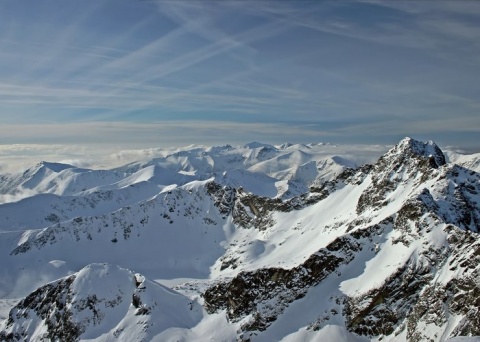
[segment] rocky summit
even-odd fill
[[[329,144],[273,145],[253,143],[244,146],[194,147],[110,170],[81,169],[71,165],[44,162],[17,174],[0,174],[2,201],[0,208],[0,341],[181,341],[480,341],[480,172],[478,155],[462,155],[442,150],[434,143],[405,138],[373,162],[365,164],[351,156],[342,156]]]

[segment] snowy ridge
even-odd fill
[[[21,339],[25,336],[33,340],[54,340],[73,341],[79,339],[85,340],[108,341],[115,339],[134,341],[152,340],[152,326],[155,326],[154,332],[158,333],[172,327],[183,328],[190,328],[196,325],[202,317],[202,310],[199,304],[178,293],[146,279],[141,275],[109,264],[90,264],[74,274],[41,287],[19,302],[9,315],[4,329],[0,334],[1,340],[14,340]]]
[[[327,156],[319,152],[325,145],[273,145],[253,143],[240,147],[198,147],[116,169],[101,182],[98,177],[84,178],[89,187],[74,194],[38,194],[17,202],[0,205],[0,257],[4,266],[0,278],[0,293],[4,319],[0,324],[0,336],[10,341],[47,336],[60,338],[61,331],[69,331],[71,340],[202,340],[305,341],[333,338],[339,341],[443,341],[454,336],[479,336],[480,264],[480,175],[464,155],[459,165],[452,163],[453,153],[444,154],[432,141],[424,143],[406,138],[387,152],[374,164],[357,167],[357,163],[334,154]],[[51,167],[37,184],[61,184],[67,174],[97,174],[93,171]],[[20,215],[27,210],[33,213],[27,217]]]
[[[337,154],[345,150],[329,145],[293,145],[284,149],[262,143],[251,143],[243,146],[233,147],[229,145],[213,147],[193,147],[189,149],[164,152],[164,156],[141,162],[136,162],[111,170],[93,170],[77,168],[71,165],[43,162],[21,173],[0,175],[0,192],[4,202],[14,201],[37,194],[51,193],[59,195],[75,196],[98,190],[113,190],[143,181],[165,186],[173,184],[183,185],[194,180],[205,180],[212,177],[221,178],[224,172],[230,172],[229,180],[234,184],[246,187],[250,185],[250,178],[266,176],[271,177],[277,189],[275,196],[284,198],[299,195],[315,181],[320,182],[331,179],[333,175],[341,171],[346,167],[352,167],[370,158],[358,156],[353,153],[349,156],[352,160],[339,158]],[[304,179],[300,170],[308,168],[311,162],[316,162],[318,167],[309,171]],[[270,196],[273,189],[265,193],[257,194]],[[290,188],[290,180],[294,185]]]

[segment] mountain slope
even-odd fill
[[[108,341],[114,339],[133,341],[149,340],[170,327],[190,328],[196,325],[202,317],[202,310],[200,305],[173,291],[146,279],[141,275],[109,264],[91,264],[72,275],[42,286],[18,303],[10,313],[0,335],[1,341],[17,341],[27,336],[33,340],[52,340],[73,341],[79,339],[85,340]]]
[[[142,280],[150,290],[148,299],[139,298],[153,310],[142,322],[167,322],[134,332],[138,338],[165,340],[187,340],[204,339],[268,341],[311,340],[330,337],[346,341],[443,341],[451,337],[480,335],[480,237],[480,174],[466,164],[453,164],[433,141],[424,143],[406,138],[387,152],[375,164],[361,166],[337,156],[317,160],[309,151],[320,146],[294,145],[274,146],[254,143],[241,147],[195,148],[143,163],[130,164],[113,172],[125,175],[120,181],[94,187],[76,195],[54,197],[57,208],[72,208],[70,213],[51,223],[42,218],[42,210],[52,211],[52,202],[35,200],[39,195],[14,203],[0,205],[4,213],[25,211],[28,204],[39,209],[29,220],[18,215],[1,221],[5,228],[0,233],[0,256],[4,266],[0,278],[0,292],[5,306],[14,305],[13,298],[23,297],[2,323],[1,332],[12,340],[21,340],[23,331],[30,339],[45,334],[57,334],[62,323],[72,327],[72,339],[108,340],[117,334],[119,339],[128,340],[135,335],[121,335],[117,327],[138,326],[134,272],[139,272],[152,281]],[[66,322],[63,307],[79,307],[69,293],[82,293],[82,301],[90,295],[105,299],[118,282],[121,293],[117,309],[100,310],[97,304],[70,311]],[[151,305],[166,289],[156,282],[172,288],[179,293],[171,306]],[[88,291],[71,286],[83,277],[99,279],[88,283]],[[196,313],[176,310],[187,302],[193,303]],[[83,206],[94,198],[99,200],[93,207]],[[102,201],[100,194],[111,192],[113,196]],[[96,309],[105,316],[96,324]],[[283,182],[289,182],[286,192],[280,191]],[[168,180],[180,180],[178,184],[166,184]]]
[[[326,293],[317,289],[329,285],[330,300],[319,307],[327,309],[306,316],[303,305],[299,305],[300,312],[292,315],[313,330],[333,321],[360,335],[386,338],[398,335],[409,340],[422,340],[435,337],[443,339],[456,334],[479,334],[477,318],[478,278],[480,271],[477,254],[479,243],[477,232],[479,227],[478,194],[480,190],[480,179],[478,174],[455,165],[441,168],[445,163],[442,153],[430,143],[423,146],[409,140],[404,140],[380,159],[373,167],[362,183],[367,184],[358,198],[356,209],[357,216],[351,221],[340,222],[334,230],[344,229],[343,234],[313,254],[301,264],[293,268],[268,268],[241,272],[233,278],[209,288],[205,293],[206,307],[210,312],[225,309],[230,320],[242,322],[242,327],[248,337],[257,336],[261,339],[280,339],[274,327],[279,315],[291,318],[292,303],[312,293]],[[473,302],[463,300],[462,310],[454,300],[447,306],[442,304],[427,315],[421,303],[431,303],[437,293],[447,293],[454,298],[470,298]],[[285,320],[280,318],[280,326],[285,330]],[[314,296],[305,302],[314,301],[319,297]],[[415,321],[411,316],[419,311]],[[358,173],[346,182],[359,177]],[[333,317],[342,313],[340,319]]]
[[[195,147],[183,150],[166,151],[159,157],[140,162],[136,162],[111,170],[94,170],[77,168],[71,165],[55,163],[42,162],[22,173],[0,175],[0,195],[4,202],[11,202],[37,194],[50,193],[63,196],[82,196],[92,191],[117,189],[145,181],[163,186],[174,184],[183,185],[194,180],[205,180],[213,177],[222,182],[222,175],[227,171],[229,184],[250,188],[255,191],[255,187],[251,187],[251,179],[270,177],[273,182],[266,193],[261,186],[259,195],[291,197],[299,195],[308,189],[313,179],[319,181],[331,179],[331,175],[355,164],[355,160],[365,159],[353,153],[349,156],[354,160],[342,159],[336,155],[342,148],[329,145],[293,145],[286,149],[259,143],[251,143],[244,146]],[[317,170],[309,166],[306,179],[302,175],[302,171],[295,172],[306,168],[300,165],[315,161],[318,165]]]

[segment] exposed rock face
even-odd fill
[[[199,305],[180,295],[147,280],[142,275],[108,264],[90,264],[75,274],[55,281],[39,288],[22,300],[10,311],[8,319],[0,332],[0,341],[23,341],[27,340],[50,341],[75,341],[84,339],[93,340],[100,338],[109,340],[142,341],[149,340],[149,330],[157,328],[176,326],[180,327],[195,323],[200,310]],[[149,321],[155,321],[155,325]]]
[[[346,234],[311,256],[302,264],[290,269],[272,268],[241,272],[232,279],[221,282],[207,289],[204,294],[205,306],[210,313],[225,310],[230,321],[243,321],[242,330],[248,332],[266,330],[291,303],[305,296],[309,289],[329,277],[335,277],[341,265],[353,264],[362,250],[373,250],[377,248],[373,242],[372,235],[380,235],[390,243],[387,248],[412,251],[412,255],[386,278],[381,285],[356,296],[345,296],[340,300],[348,329],[356,334],[371,337],[391,337],[403,334],[408,341],[442,340],[449,336],[468,336],[480,334],[478,316],[480,301],[480,238],[476,233],[480,228],[479,202],[480,179],[477,173],[456,165],[446,165],[442,151],[434,144],[405,139],[372,166],[346,171],[335,180],[316,190],[323,195],[316,198],[313,202],[321,200],[335,190],[338,184],[362,184],[368,177],[372,180],[360,197],[357,207],[357,218],[350,223]],[[259,200],[251,196],[245,196],[243,202],[240,198],[234,206],[242,204],[258,215],[284,210],[295,210],[308,205],[304,198],[297,198],[285,203],[272,200]],[[410,194],[398,210],[379,224],[363,228],[358,227],[371,220],[369,212],[378,212],[393,200],[392,192],[410,189]],[[461,317],[456,325],[448,327],[447,322],[451,316]],[[446,243],[442,244],[432,240],[432,236],[444,236]],[[436,332],[433,336],[426,332],[427,327]],[[320,320],[315,328],[322,325]]]
[[[72,312],[66,308],[67,303],[71,303],[71,296],[70,287],[76,276],[71,276],[54,283],[48,284],[43,287],[38,289],[17,304],[15,308],[10,311],[6,326],[6,330],[0,332],[0,340],[5,341],[20,341],[28,338],[29,334],[28,325],[20,327],[14,324],[20,321],[29,321],[34,317],[43,320],[47,328],[47,332],[38,337],[41,339],[54,341],[58,340],[73,341],[77,340],[82,331],[80,326],[76,324],[72,321]],[[95,303],[91,301],[87,301],[93,308]]]
[[[134,306],[140,314],[149,310],[141,305],[139,283],[134,283],[135,277],[128,271],[122,270],[117,267],[103,264],[93,264],[88,266],[79,273],[48,284],[39,288],[18,303],[10,312],[5,328],[0,334],[0,341],[20,341],[34,336],[37,340],[54,341],[76,341],[89,327],[101,325],[107,315],[117,309],[128,309],[129,305]],[[97,287],[91,288],[90,282],[97,282]],[[128,297],[127,291],[134,293]],[[102,286],[110,287],[105,291]],[[107,283],[112,280],[112,284]]]
[[[411,181],[417,186],[438,175],[438,168],[445,164],[445,158],[441,150],[432,142],[424,143],[408,138],[406,138],[380,158],[373,168],[370,173],[372,182],[370,186],[365,190],[360,199],[357,206],[357,213],[362,214],[365,210],[378,208],[388,204],[388,196],[397,189],[402,182]]]
[[[386,280],[385,284],[379,288],[373,289],[364,295],[348,299],[345,308],[345,314],[347,318],[347,327],[352,331],[361,335],[373,336],[399,334],[406,330],[406,337],[408,341],[442,340],[448,336],[471,336],[479,335],[478,314],[480,301],[479,264],[480,242],[478,237],[472,238],[472,234],[451,226],[447,226],[448,239],[452,242],[448,247],[441,250],[432,250],[431,246],[420,255],[421,264],[412,258],[405,266],[400,268]],[[446,267],[451,271],[457,271],[458,276],[443,283],[438,282],[439,270],[446,272]],[[445,326],[450,316],[462,317],[456,325],[447,330]],[[424,331],[426,327],[435,332],[434,336],[430,335]],[[463,255],[461,262],[457,259],[459,255]]]
[[[379,159],[377,163],[353,169],[347,168],[331,180],[312,185],[307,193],[284,200],[255,195],[242,188],[225,185],[212,181],[203,181],[189,187],[170,188],[137,205],[138,217],[128,207],[100,217],[76,217],[67,222],[50,217],[53,226],[34,232],[27,232],[11,250],[10,257],[26,258],[28,254],[60,244],[63,236],[88,243],[103,234],[116,247],[140,238],[149,228],[168,233],[169,241],[182,240],[174,235],[184,226],[193,229],[183,231],[200,239],[212,236],[203,251],[216,248],[215,257],[201,262],[196,254],[179,262],[181,254],[167,260],[176,267],[194,264],[209,269],[211,277],[200,285],[184,285],[188,293],[200,296],[207,314],[216,314],[235,328],[234,337],[244,340],[271,340],[269,332],[294,314],[303,315],[298,306],[316,306],[320,292],[324,306],[317,312],[312,308],[295,330],[319,331],[332,322],[355,335],[385,341],[444,341],[451,337],[480,335],[480,174],[466,167],[447,163],[443,152],[432,142],[423,143],[406,138]],[[168,293],[170,308],[187,307],[188,311],[179,315],[179,320],[164,326],[192,328],[201,319],[189,312],[201,310],[195,301],[199,297],[180,298],[164,289],[147,292],[154,285],[138,274],[116,267],[95,264],[88,269],[44,285],[20,301],[0,327],[0,340],[19,341],[27,339],[48,340],[76,340],[96,338],[95,332],[106,323],[111,312],[123,312],[118,328],[104,328],[105,336],[127,340],[132,336],[127,334],[133,320],[139,326],[138,339],[149,339],[150,320],[158,324],[171,318],[158,299]],[[273,154],[272,147],[259,148],[258,153],[264,159]],[[278,262],[277,255],[293,257],[290,263]],[[184,248],[194,248],[201,242],[195,240]],[[99,286],[107,278],[113,281]],[[285,254],[274,252],[286,248]]]
[[[245,191],[241,188],[237,189],[226,186],[222,186],[212,181],[207,184],[206,188],[220,212],[224,216],[232,215],[234,223],[240,227],[247,228],[255,228],[260,230],[264,230],[272,226],[275,222],[272,216],[273,212],[289,212],[302,209],[315,204],[327,197],[337,189],[342,187],[346,184],[359,184],[365,178],[371,167],[369,164],[356,170],[347,168],[333,180],[324,182],[321,186],[311,187],[308,193],[284,201],[279,198],[274,198],[262,197]]]
[[[250,314],[253,318],[242,327],[245,331],[256,330],[265,330],[284,310],[290,303],[300,298],[304,297],[309,288],[318,284],[342,265],[350,263],[363,248],[372,248],[372,235],[381,233],[388,220],[382,224],[355,231],[347,236],[336,239],[325,248],[312,255],[302,264],[292,269],[271,268],[248,272],[241,272],[231,280],[219,283],[207,289],[204,295],[206,309],[210,312],[226,309],[228,318],[233,321],[238,321]]]

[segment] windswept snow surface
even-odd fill
[[[445,154],[432,142],[421,143],[407,137],[371,165],[364,165],[368,151],[362,153],[327,144],[284,144],[276,146],[255,142],[242,146],[192,147],[110,170],[80,169],[70,165],[43,162],[21,173],[0,175],[0,191],[5,202],[0,207],[0,340],[47,339],[94,341],[204,341],[233,341],[239,339],[258,341],[399,341],[431,339],[438,342],[454,336],[473,334],[477,330],[469,328],[477,315],[473,308],[464,312],[456,301],[475,302],[479,278],[480,180],[476,155]],[[422,306],[423,301],[431,303],[432,313]],[[441,293],[447,299],[434,306]],[[271,275],[264,280],[262,271]]]

